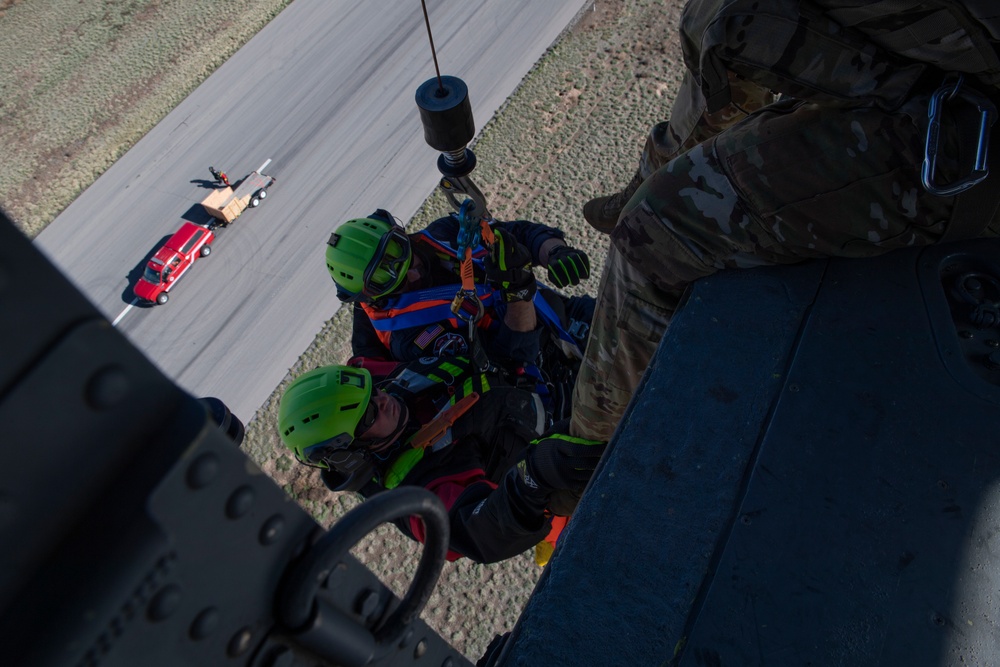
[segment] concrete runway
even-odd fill
[[[295,1],[189,96],[37,236],[36,243],[117,327],[169,376],[192,394],[221,397],[244,422],[251,418],[340,305],[322,260],[328,235],[341,222],[385,207],[405,224],[438,183],[437,152],[426,145],[413,93],[435,72],[420,3],[415,0],[344,1],[302,0]],[[587,2],[580,0],[427,1],[441,74],[461,77],[468,86],[477,130],[483,127],[530,69]],[[225,170],[233,181],[269,160],[266,173],[278,178],[260,207],[247,211],[228,228],[218,230],[211,255],[198,261],[170,292],[170,302],[159,307],[136,303],[131,289],[150,255],[186,220],[209,221],[199,203],[209,191],[209,165]]]

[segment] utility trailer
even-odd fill
[[[235,187],[226,186],[222,188],[213,190],[201,203],[204,209],[224,227],[229,225],[247,209],[256,207],[267,197],[267,188],[274,183],[276,179],[262,172],[272,160],[268,159],[259,168],[235,183]]]

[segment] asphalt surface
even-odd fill
[[[193,394],[219,396],[245,421],[262,405],[339,305],[322,259],[328,235],[340,222],[384,207],[406,224],[438,183],[437,152],[426,145],[414,97],[417,86],[436,75],[421,7],[416,0],[371,3],[300,0],[292,4],[200,86],[36,237],[36,244],[128,338],[176,382]],[[586,3],[580,0],[523,0],[450,2],[427,0],[441,74],[461,77],[467,84],[478,131]],[[235,181],[268,161],[266,173],[278,179],[259,208],[248,210],[228,228],[218,230],[211,255],[197,261],[170,291],[170,301],[161,307],[136,303],[132,289],[148,258],[186,220],[209,222],[199,203],[211,189],[209,165],[224,170]]]

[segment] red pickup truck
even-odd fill
[[[212,230],[204,226],[185,221],[178,231],[157,251],[149,261],[142,276],[137,282],[134,288],[135,295],[141,299],[158,304],[164,304],[169,300],[168,292],[197,259],[209,255],[211,251],[211,242],[216,238]]]

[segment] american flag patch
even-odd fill
[[[419,335],[418,335],[414,341],[417,346],[423,349],[435,339],[438,335],[444,331],[444,328],[439,324],[434,324],[426,329]]]

